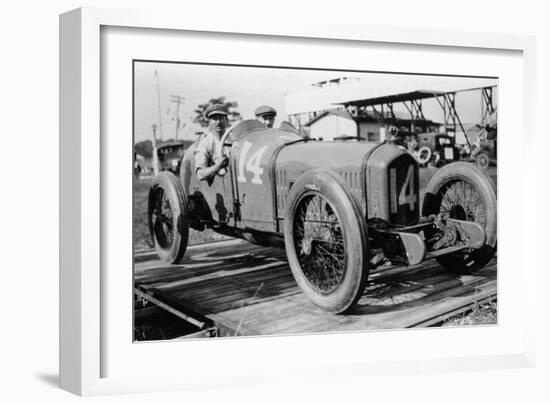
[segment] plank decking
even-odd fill
[[[168,265],[157,260],[154,254],[135,256],[134,286],[141,291],[153,294],[205,317],[225,329],[224,335],[266,335],[365,330],[372,329],[405,328],[428,325],[447,313],[458,311],[476,301],[495,297],[497,292],[496,257],[484,268],[472,275],[455,275],[448,272],[434,260],[427,261],[420,265],[408,267],[396,266],[383,266],[371,272],[365,292],[355,308],[345,315],[335,315],[323,312],[312,305],[297,287],[287,263],[283,249],[261,247],[239,240],[232,240],[190,247],[180,265]]]

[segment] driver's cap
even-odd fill
[[[209,118],[214,115],[223,115],[227,116],[228,114],[227,108],[222,104],[213,104],[206,109],[205,114],[206,118]]]
[[[264,116],[276,116],[277,112],[276,111],[273,107],[265,105],[262,105],[255,110],[255,114],[257,117]]]

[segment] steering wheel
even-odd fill
[[[233,130],[234,126],[233,126],[226,130],[226,131],[222,136],[220,140],[222,147],[226,146],[230,146],[230,144],[226,144],[227,139],[231,134]]]

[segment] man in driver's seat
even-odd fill
[[[201,139],[198,144],[194,153],[195,161],[195,170],[199,180],[204,180],[211,181],[218,172],[223,173],[225,168],[228,164],[228,158],[222,154],[222,149],[221,138],[225,131],[228,124],[228,113],[226,107],[222,104],[215,104],[208,107],[205,112],[205,116],[208,120],[208,134]]]

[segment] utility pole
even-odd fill
[[[161,103],[160,88],[159,79],[159,75],[157,70],[156,69],[154,73],[157,80],[157,89],[158,107],[158,111],[159,117],[158,115],[159,122],[159,126],[160,138],[162,142],[163,137],[162,126]]]
[[[153,133],[153,143],[152,141],[153,149],[153,171],[155,176],[158,175],[159,171],[160,171],[158,158],[157,147],[156,133],[157,125],[153,123],[152,127]]]
[[[171,102],[177,103],[176,104],[176,121],[175,138],[177,141],[178,137],[178,133],[180,125],[179,109],[180,105],[180,104],[184,104],[185,100],[185,98],[181,96],[177,95],[171,95]]]

